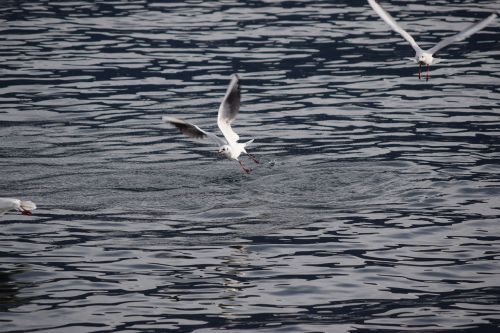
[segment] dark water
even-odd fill
[[[60,1],[3,1],[0,11],[0,196],[31,199],[40,206],[30,218],[12,213],[0,218],[0,331],[5,332],[401,332],[498,332],[500,321],[500,51],[499,21],[466,41],[450,46],[437,55],[448,60],[431,68],[431,81],[418,81],[416,66],[403,59],[414,54],[406,42],[389,30],[364,1],[250,1],[246,2]],[[249,176],[242,173],[236,163],[217,159],[214,146],[187,139],[159,120],[164,115],[177,115],[214,130],[217,107],[233,72],[241,73],[243,85],[242,109],[234,127],[243,139],[256,138],[251,151],[263,161],[259,166],[243,157],[244,164],[255,169]],[[425,47],[500,8],[497,1],[441,1],[382,2]]]

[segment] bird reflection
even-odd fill
[[[249,260],[248,256],[247,247],[242,244],[231,246],[232,250],[230,256],[225,257],[219,270],[224,270],[225,277],[223,281],[224,291],[220,297],[221,301],[218,305],[222,310],[221,316],[227,319],[235,319],[249,316],[238,313],[238,309],[241,305],[238,300],[243,290],[249,286],[245,281],[245,278]]]

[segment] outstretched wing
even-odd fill
[[[477,32],[485,27],[493,21],[497,16],[496,14],[492,14],[486,18],[478,23],[472,25],[463,30],[457,34],[446,38],[441,41],[429,50],[427,51],[433,54],[439,50],[453,43],[464,39]]]
[[[170,124],[176,127],[184,134],[189,137],[199,139],[209,138],[213,140],[217,144],[220,146],[227,144],[225,141],[214,134],[205,131],[201,129],[198,126],[177,118],[166,116],[162,117],[162,121]]]
[[[16,203],[17,199],[7,198],[0,198],[0,215],[2,215],[11,209],[13,209],[16,207]]]
[[[239,136],[233,131],[231,127],[231,123],[236,117],[239,111],[240,107],[241,96],[240,87],[240,79],[238,75],[234,74],[231,80],[225,95],[223,99],[219,108],[217,122],[220,129],[226,139],[230,144],[235,143],[239,140]]]
[[[394,18],[387,12],[374,0],[368,0],[368,2],[374,10],[392,29],[400,34],[405,40],[409,42],[412,47],[417,53],[423,51],[418,45],[411,35],[398,25]]]

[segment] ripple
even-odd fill
[[[378,19],[369,6],[318,1],[190,2],[109,1],[7,2],[0,8],[1,40],[0,137],[1,196],[25,197],[37,202],[37,212],[31,218],[12,213],[1,216],[0,320],[4,332],[128,331],[219,332],[405,331],[491,331],[498,327],[499,194],[498,139],[498,51],[494,26],[442,51],[447,61],[433,67],[429,82],[416,79],[416,67],[405,60],[414,51]],[[256,138],[251,152],[262,161],[258,166],[243,156],[242,162],[255,170],[249,175],[240,172],[238,163],[217,159],[215,146],[188,139],[160,121],[167,114],[188,118],[206,130],[216,130],[216,113],[232,72],[240,72],[242,79],[242,109],[233,127],[243,139]],[[407,8],[387,7],[427,46],[498,8],[492,1],[451,3],[440,0],[410,3]]]

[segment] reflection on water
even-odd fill
[[[432,80],[418,81],[414,66],[403,59],[414,53],[404,40],[387,29],[365,2],[294,1],[204,2],[100,1],[5,1],[0,11],[0,141],[1,195],[33,199],[40,207],[31,218],[10,213],[1,218],[0,320],[3,332],[220,332],[332,332],[415,331],[495,332],[500,324],[499,245],[500,192],[499,169],[499,73],[498,23],[438,54],[448,61],[432,67]],[[242,75],[242,108],[234,127],[243,139],[256,138],[253,150],[263,162],[249,175],[241,173],[237,164],[216,158],[214,146],[187,139],[159,121],[164,114],[183,116],[208,129],[215,129],[215,115],[231,72]],[[384,5],[418,34],[418,40],[424,47],[499,8],[495,1],[437,1]]]

